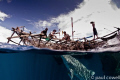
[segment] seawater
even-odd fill
[[[0,43],[0,80],[119,80],[120,70],[120,53],[119,49],[120,49],[118,46],[113,48],[114,47],[107,49],[101,48],[96,50],[92,50],[88,52],[84,52],[62,51],[56,51],[48,49],[39,49],[32,46],[21,46],[4,43]],[[115,51],[110,51],[112,49]]]

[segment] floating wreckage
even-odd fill
[[[119,28],[115,31],[111,33],[97,39],[93,40],[86,40],[86,38],[82,38],[75,41],[71,40],[72,41],[68,41],[59,39],[51,39],[47,37],[47,38],[42,37],[45,35],[41,34],[33,34],[31,33],[23,34],[23,31],[19,32],[15,29],[17,28],[12,28],[13,33],[12,34],[11,36],[7,38],[8,40],[8,42],[6,43],[12,42],[16,44],[21,45],[21,42],[23,42],[23,45],[33,46],[35,47],[42,48],[46,48],[54,50],[70,51],[83,51],[87,50],[89,51],[91,49],[95,49],[95,48],[103,46],[105,44],[107,44],[107,41],[116,37],[119,39],[120,39],[119,30],[120,30]],[[20,42],[18,43],[12,40],[14,38],[19,38],[20,40]],[[82,39],[84,39],[84,41],[79,41]],[[14,34],[17,34],[17,36],[14,36]]]

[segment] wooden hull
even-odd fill
[[[10,41],[16,44],[20,45],[21,40],[24,44],[25,45],[34,46],[40,48],[46,48],[54,50],[62,50],[66,51],[73,50],[78,50],[82,51],[87,50],[94,49],[98,47],[100,47],[105,44],[106,44],[107,40],[112,39],[115,37],[116,37],[117,33],[116,33],[118,30],[111,33],[100,38],[98,38],[103,40],[99,42],[95,40],[87,41],[83,42],[77,41],[65,41],[58,39],[53,39],[47,40],[41,36],[45,36],[41,34],[37,34],[23,35],[13,36],[13,33],[12,36],[7,38],[8,40],[9,41]],[[20,42],[18,43],[15,42],[11,40],[13,38],[20,38]],[[109,36],[110,35],[112,34],[112,36]],[[109,37],[107,37],[108,35]]]

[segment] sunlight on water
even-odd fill
[[[110,40],[108,40],[107,44],[108,42],[108,45],[119,44],[120,44],[120,40],[116,37]]]
[[[105,43],[102,47],[98,47],[96,48],[91,50],[91,52],[98,52],[111,51],[120,51],[120,40],[116,37],[112,39],[107,41],[106,44]]]
[[[74,80],[74,76],[81,80],[81,79],[84,80],[88,80],[92,77],[91,76],[95,74],[95,72],[91,70],[89,70],[81,63],[76,59],[69,55],[63,55],[62,57],[63,61],[67,68],[70,72],[70,76],[71,80]]]
[[[32,46],[19,45],[10,44],[6,43],[1,43],[0,41],[0,48],[6,49],[19,50],[25,50],[34,49],[38,49]]]

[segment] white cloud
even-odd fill
[[[7,29],[4,27],[0,26],[0,42],[4,42],[7,43],[8,39],[7,41],[7,37],[10,37],[11,36],[13,32],[11,30]],[[13,39],[15,42],[19,42],[21,40],[17,39]],[[15,34],[15,36],[16,36],[16,35]]]
[[[3,21],[7,18],[10,18],[10,16],[6,14],[5,13],[0,11],[0,20]]]
[[[57,25],[59,29],[66,31],[68,34],[72,35],[71,21],[71,17],[73,17],[73,28],[75,32],[75,34],[74,32],[75,37],[82,38],[82,37],[91,36],[93,33],[92,29],[92,25],[89,23],[92,21],[94,21],[100,37],[109,33],[110,33],[110,29],[112,31],[117,30],[114,27],[114,26],[119,27],[120,25],[120,10],[112,0],[85,0],[76,7],[78,8],[76,8],[72,11],[67,14],[62,14],[55,18],[52,18],[47,21],[38,20],[40,21],[33,23],[38,27],[40,27],[51,26],[56,23],[58,23]],[[107,30],[103,29],[105,28],[109,30]]]
[[[111,32],[107,30],[115,31],[113,30],[117,30],[114,27],[114,26],[119,27],[120,25],[120,9],[118,8],[117,8],[116,4],[115,4],[110,0],[85,0],[77,6],[79,7],[73,10],[75,11],[72,11],[67,14],[62,14],[56,18],[57,22],[59,22],[58,27],[62,30],[64,30],[71,35],[72,34],[71,29],[72,31],[71,24],[71,17],[73,17],[74,26],[73,28],[75,32],[75,37],[79,37],[79,38],[87,36],[89,36],[93,33],[92,30],[92,25],[89,23],[92,21],[94,21],[96,25],[96,27],[98,31],[99,36],[102,36],[108,34],[106,33],[110,33]],[[105,28],[108,29],[108,30],[103,29]]]
[[[25,21],[31,22],[31,20],[23,18]]]
[[[49,20],[40,20],[37,22],[31,22],[29,23],[33,25],[37,28],[43,28],[48,27],[48,28],[57,26],[55,25],[56,21],[55,18],[53,18]]]
[[[29,33],[31,30],[28,29],[24,27],[24,31]]]
[[[13,1],[11,0],[7,0],[8,3],[11,3]]]
[[[11,36],[13,32],[11,30],[4,28],[6,27],[0,26],[0,42],[4,42],[7,43],[8,39],[7,38]],[[10,39],[17,43],[19,43],[20,39],[21,38],[12,38],[14,39]],[[30,30],[28,30],[28,29],[24,27],[24,32],[28,32],[29,34]],[[15,44],[13,42],[9,42],[11,44]],[[12,35],[15,36],[17,36],[17,34]],[[21,44],[22,44],[22,43],[21,42]]]

